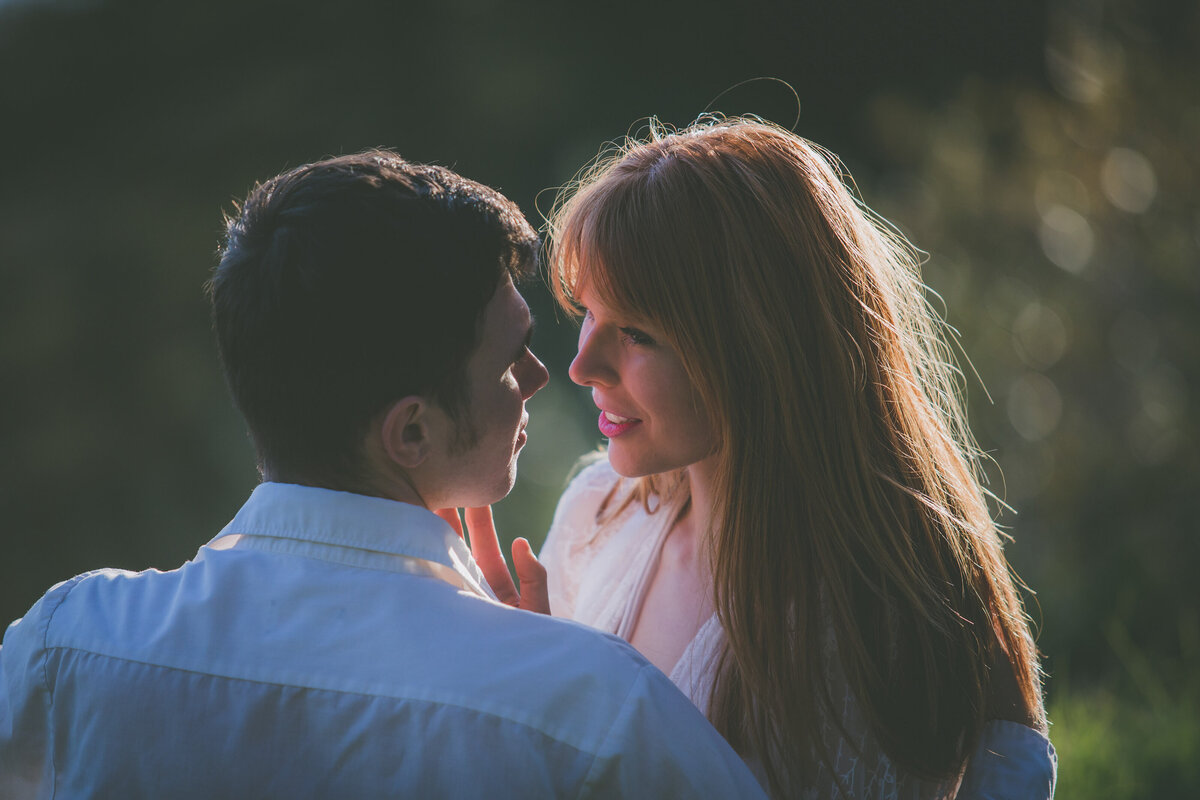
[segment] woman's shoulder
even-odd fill
[[[602,508],[620,479],[609,463],[606,452],[600,451],[584,455],[574,466],[568,476],[566,487],[559,501],[552,525],[556,528],[568,523],[573,528],[592,528]]]
[[[575,600],[582,583],[589,578],[598,579],[593,570],[595,560],[615,527],[601,523],[601,512],[620,479],[609,463],[605,452],[586,456],[578,462],[559,502],[539,557],[548,572],[548,584],[555,615],[574,616]]]
[[[960,796],[968,797],[1025,798],[1053,798],[1057,774],[1057,755],[1048,737],[1039,731],[1019,723],[1005,720],[991,720],[985,727],[980,741],[968,763],[960,791]]]
[[[597,450],[580,457],[568,475],[568,484],[565,496],[573,491],[584,492],[591,490],[602,489],[607,493],[620,478],[609,462],[607,451],[603,450]]]

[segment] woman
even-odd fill
[[[1046,739],[1039,664],[1022,604],[987,506],[946,340],[926,302],[913,248],[853,199],[830,155],[783,129],[754,120],[711,119],[685,130],[630,143],[595,167],[556,209],[551,222],[553,288],[562,307],[584,315],[571,379],[591,388],[609,444],[605,458],[581,472],[564,494],[542,553],[553,611],[623,636],[671,677],[755,768],[774,796],[942,798],[998,776],[986,753],[1003,753],[1006,787],[1019,797],[1027,780],[1053,791],[1053,750]]]

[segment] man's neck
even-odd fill
[[[418,492],[405,477],[383,476],[379,475],[369,476],[366,481],[344,482],[334,482],[309,479],[264,467],[262,471],[262,481],[268,482],[288,483],[381,498],[428,508]]]
[[[424,508],[428,507],[413,486],[406,482],[382,482],[372,491],[359,493],[369,494],[391,500],[406,503]]]

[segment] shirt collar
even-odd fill
[[[230,523],[208,545],[222,550],[231,546],[229,537],[262,537],[393,556],[405,560],[418,560],[443,567],[426,570],[430,574],[486,597],[496,599],[462,538],[441,518],[423,507],[382,498],[293,484],[266,482],[257,487]],[[320,550],[310,550],[307,554],[319,556]],[[414,571],[403,567],[397,571]]]

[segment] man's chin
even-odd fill
[[[513,467],[510,471],[508,477],[502,486],[498,487],[499,490],[498,495],[492,503],[498,502],[506,498],[514,488],[516,479],[516,470],[514,461]]]
[[[481,507],[495,504],[506,498],[511,492],[515,484],[516,473],[514,468],[505,480],[493,487],[487,491],[472,492],[469,496],[471,499],[469,503],[465,503],[459,507]]]

